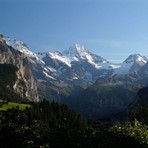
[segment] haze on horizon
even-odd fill
[[[49,51],[58,50],[62,51],[68,49],[72,44],[78,43],[84,45],[88,50],[101,56],[114,63],[119,63],[126,59],[130,54],[134,54],[139,53],[144,56],[148,57],[148,28],[147,30],[148,22],[148,0],[90,0],[70,0],[72,1],[64,0],[0,0],[0,9],[1,17],[0,30],[0,34],[3,34],[7,36],[21,40],[27,44],[31,50],[35,52],[42,51]]]

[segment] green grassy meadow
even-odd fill
[[[7,102],[9,103],[7,104],[2,105],[2,107],[0,107],[0,111],[4,111],[8,109],[14,108],[18,106],[20,110],[21,109],[22,110],[26,108],[26,107],[30,107],[32,105],[28,104],[23,104],[11,102]],[[3,100],[0,100],[0,102],[3,102]]]

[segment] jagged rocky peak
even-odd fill
[[[64,56],[71,57],[76,57],[80,59],[87,59],[89,55],[90,57],[91,54],[84,46],[79,44],[74,44],[76,45],[71,46],[69,49],[64,51],[63,54]]]
[[[28,58],[28,60],[32,63],[36,64],[38,63],[42,64],[44,63],[40,58],[39,56],[38,58],[38,55],[31,51],[27,45],[23,42],[6,36],[3,36],[3,40],[5,41],[7,45],[12,47],[16,50],[20,52],[22,56],[22,58]]]
[[[67,57],[72,58],[76,60],[81,60],[79,59],[84,60],[85,60],[92,64],[103,63],[108,63],[108,61],[100,56],[97,55],[92,53],[86,48],[82,45],[78,44],[74,44],[76,45],[71,46],[69,49],[64,51],[63,54],[64,55]]]
[[[16,50],[21,51],[19,52],[23,53],[23,56],[26,57],[37,58],[36,54],[32,52],[29,48],[24,42],[20,41],[17,40],[6,36],[3,36],[3,38],[5,41],[7,45],[12,47]]]
[[[79,44],[74,44],[76,45],[71,46],[69,49],[64,51],[63,53],[66,55],[80,56],[84,55],[84,54],[88,53],[88,51],[84,46]]]
[[[125,63],[136,63],[140,65],[141,65],[141,66],[146,64],[148,60],[146,57],[139,54],[133,54],[129,56],[124,62]]]

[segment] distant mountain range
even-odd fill
[[[41,53],[33,53],[22,41],[18,41],[4,36],[4,40],[6,41],[7,45],[11,46],[15,49],[21,51],[19,52],[23,53],[24,57],[27,57],[32,65],[35,64],[39,64],[42,69],[42,73],[45,77],[46,78],[53,80],[64,80],[70,83],[74,81],[81,81],[88,82],[92,83],[96,81],[97,78],[107,76],[111,76],[117,74],[128,74],[137,70],[142,66],[146,64],[147,62],[147,58],[138,54],[134,54],[129,56],[123,63],[119,64],[114,64],[110,63],[105,59],[100,56],[94,54],[89,51],[83,46],[76,44],[75,45],[70,47],[69,49],[62,52],[57,51],[53,52]],[[37,81],[46,81],[46,79],[43,79],[43,76],[36,76]],[[39,70],[35,67],[34,66],[33,71],[37,71]]]
[[[136,93],[138,89],[148,84],[148,59],[144,56],[137,54],[130,55],[123,63],[117,64],[110,63],[110,62],[98,55],[92,53],[82,45],[76,44],[68,49],[62,52],[56,51],[54,52],[34,53],[28,48],[26,44],[20,41],[1,35],[1,40],[6,43],[7,47],[12,47],[16,52],[20,52],[22,59],[27,59],[29,64],[30,71],[33,77],[36,81],[36,85],[39,97],[66,103],[83,114],[88,117],[95,115],[95,116],[100,115],[100,116],[107,115],[114,113],[126,108],[133,100]],[[8,60],[6,63],[16,64]],[[1,56],[3,56],[2,51],[0,52]],[[27,81],[27,77],[25,77],[25,81]]]

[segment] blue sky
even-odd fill
[[[62,51],[69,48],[72,44],[78,43],[83,45],[92,52],[102,56],[112,62],[121,62],[126,59],[129,54],[139,53],[148,57],[148,0],[0,0],[0,33],[25,42],[34,52],[43,51],[49,51],[58,50]]]

